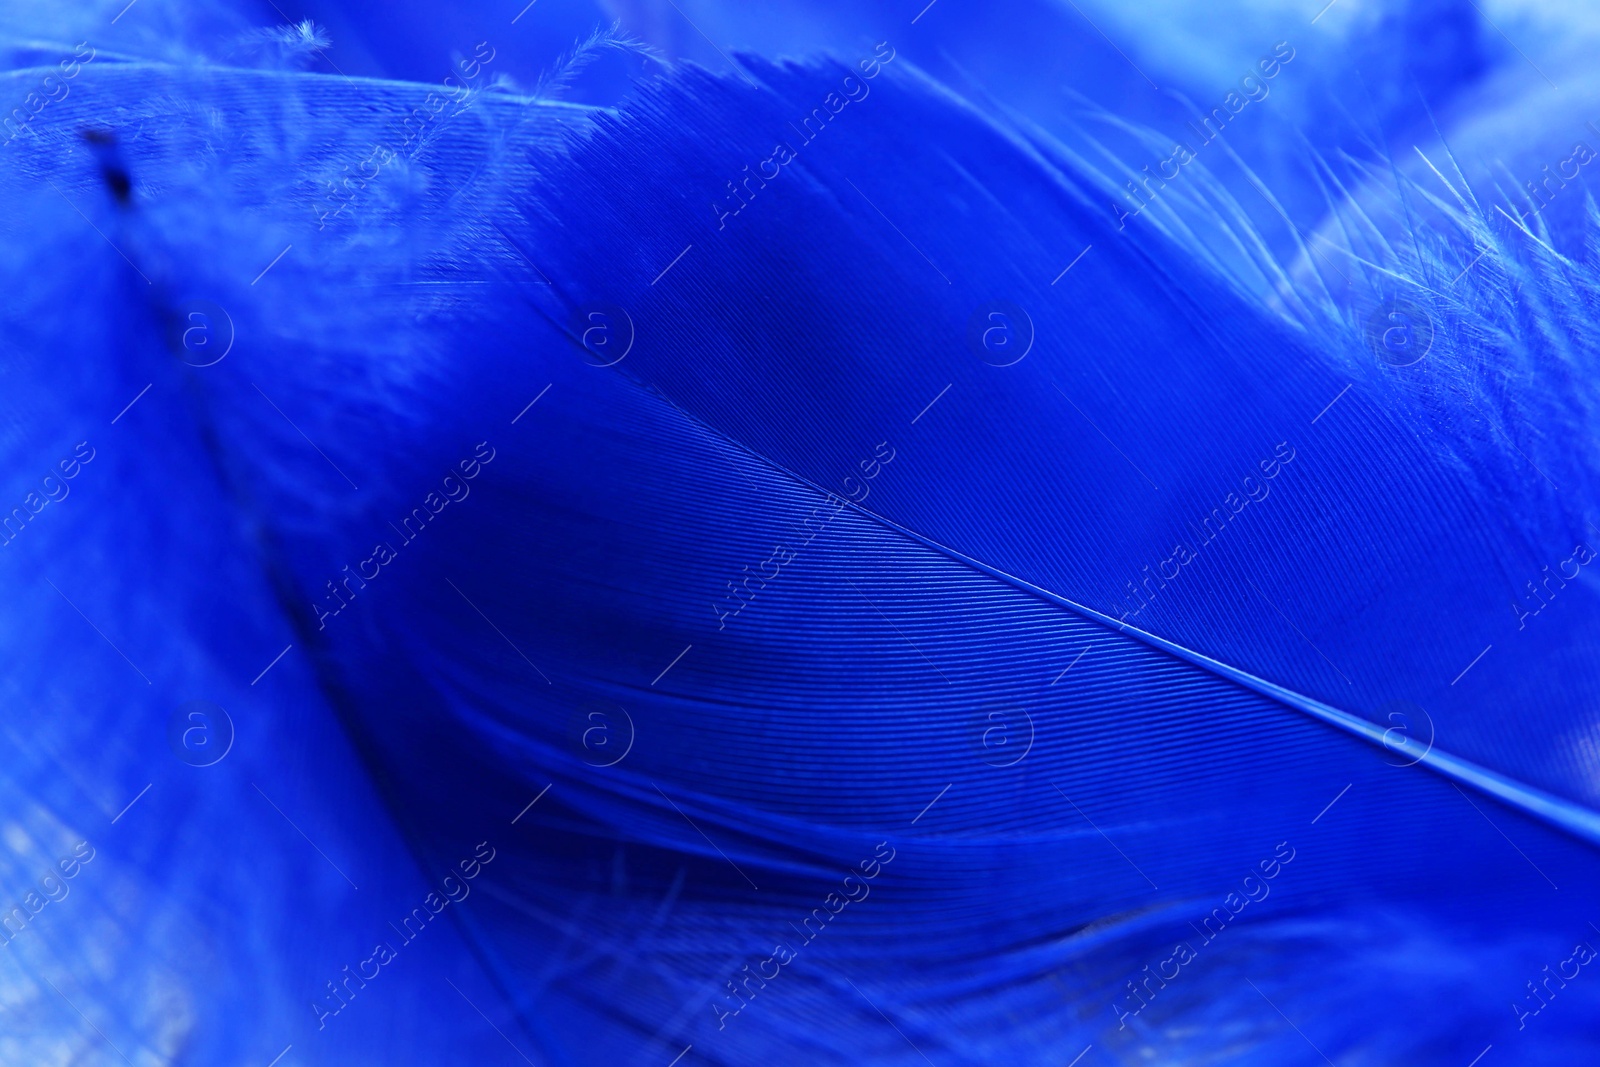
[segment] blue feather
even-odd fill
[[[1226,136],[1131,203],[1124,185],[1176,127],[1172,100],[1126,104],[1135,60],[1188,99],[1220,100],[1206,62],[1179,63],[1167,38],[1125,56],[1057,10],[1037,37],[1088,58],[1070,86],[1112,123],[1085,124],[1020,71],[970,80],[961,72],[1005,57],[939,8],[867,42],[815,30],[834,57],[784,61],[741,13],[698,7],[737,70],[646,67],[621,107],[558,103],[515,82],[608,97],[607,79],[462,35],[436,84],[316,72],[326,39],[363,25],[366,73],[420,77],[438,43],[403,10],[388,33],[368,13],[327,4],[310,29],[263,38],[244,15],[205,10],[157,47],[148,25],[79,68],[29,66],[7,76],[21,100],[48,75],[66,84],[0,158],[8,222],[4,416],[8,693],[0,1060],[193,1063],[507,1062],[1374,1063],[1562,1062],[1593,1054],[1596,851],[1593,463],[1593,210],[1577,178],[1517,203],[1518,180],[1575,157],[1567,128],[1487,45],[1423,78],[1425,104],[1466,101],[1410,159],[1363,151],[1361,122],[1316,124],[1343,108],[1336,69],[1372,40],[1349,27],[1285,67],[1316,90],[1255,100]],[[1428,112],[1388,77],[1366,120],[1412,135]],[[1454,6],[1399,11],[1408,33],[1483,36]],[[165,59],[267,41],[248,69]],[[1541,113],[1513,144],[1500,131]]]

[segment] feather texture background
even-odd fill
[[[211,8],[141,0],[138,6],[7,12],[8,92],[28,114],[4,149],[5,380],[7,687],[0,1060],[7,1063],[1221,1063],[1565,1063],[1593,1054],[1596,795],[1592,208],[1572,138],[1594,145],[1571,21],[1499,6],[1241,7],[1224,32],[1178,8],[1158,30],[1102,6],[685,8]],[[1167,176],[1173,138],[1220,105],[1229,127]],[[563,69],[560,55],[617,17],[605,57]],[[1380,40],[1421,42],[1401,63]]]

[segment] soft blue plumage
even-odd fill
[[[0,766],[0,908],[23,907],[0,952],[0,1063],[327,1063],[1540,1064],[1592,1059],[1600,990],[1581,949],[1600,945],[1596,688],[1595,479],[1594,209],[1581,171],[1533,215],[1524,185],[1587,141],[1588,77],[1530,15],[1431,2],[1346,13],[1244,5],[1222,30],[1178,10],[1141,36],[1109,5],[686,7],[254,10],[150,1],[68,14],[12,11],[6,93],[23,103],[82,39],[95,53],[2,150],[5,508],[23,508],[1,550],[10,758]],[[1294,58],[1134,215],[1127,187],[1280,40]],[[171,732],[187,700],[226,708],[234,745],[210,767]],[[81,840],[94,855],[37,911],[24,898]],[[1386,330],[1424,321],[1429,350],[1407,366]],[[620,15],[592,66],[559,54]]]

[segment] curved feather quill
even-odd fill
[[[1596,788],[1586,752],[1594,601],[1581,542],[1591,458],[1512,434],[1530,408],[1545,435],[1590,436],[1587,332],[1543,328],[1587,316],[1588,266],[1523,246],[1449,296],[1435,278],[1452,249],[1404,260],[1412,289],[1384,292],[1396,265],[1318,248],[1269,307],[1167,219],[1118,219],[1104,181],[1045,127],[963,99],[888,46],[839,63],[742,61],[743,77],[679,70],[613,111],[313,75],[94,64],[6,160],[2,180],[14,198],[8,456],[48,468],[80,438],[98,451],[4,550],[31,606],[6,617],[12,647],[39,649],[6,679],[18,705],[69,709],[19,746],[6,789],[36,813],[7,834],[17,875],[100,833],[69,897],[31,915],[4,980],[14,1002],[82,1012],[90,1030],[48,1021],[15,1057],[82,1054],[188,1061],[431,1062],[517,1053],[536,1062],[1065,1062],[1086,1055],[1180,1063],[1465,1062],[1490,1043],[1531,1062],[1590,1052],[1596,992],[1566,975],[1587,932]],[[166,735],[179,693],[230,708],[239,747],[214,767],[186,766]],[[1407,367],[1367,328],[1367,295],[1437,311],[1430,352]],[[1485,308],[1515,276],[1561,309],[1534,323]],[[71,275],[49,263],[53,234],[75,235]]]

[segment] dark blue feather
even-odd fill
[[[1325,1063],[1566,1062],[1592,1053],[1600,990],[1582,977],[1595,858],[1593,583],[1576,545],[1591,546],[1593,279],[1577,189],[1522,233],[1494,220],[1492,126],[1448,125],[1435,165],[1340,160],[1350,135],[1311,136],[1316,159],[1261,166],[1303,225],[1273,237],[1238,202],[1244,175],[1188,173],[1131,220],[1081,128],[1009,85],[979,94],[892,43],[853,52],[829,38],[842,58],[783,63],[741,53],[738,73],[652,73],[617,110],[532,101],[485,83],[456,100],[418,84],[300,73],[94,60],[8,150],[5,453],[21,524],[0,552],[12,595],[6,889],[18,902],[78,839],[95,845],[64,897],[24,916],[4,967],[7,1058],[187,1062],[592,1062]],[[237,735],[223,760],[205,768],[171,725],[189,699],[225,706]],[[42,479],[82,440],[94,449],[59,501]],[[385,63],[419,63],[427,35],[405,31]],[[1417,363],[1396,358],[1395,323],[1431,346]],[[472,891],[428,916],[447,879]],[[1564,139],[1538,129],[1518,159]]]

